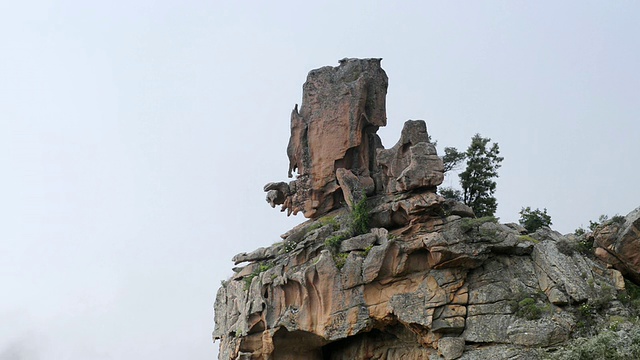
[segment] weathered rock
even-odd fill
[[[303,97],[300,111],[295,107],[291,116],[291,136],[287,150],[289,158],[289,178],[297,170],[298,176],[286,190],[281,187],[269,189],[268,200],[273,204],[283,204],[283,209],[291,213],[303,212],[306,217],[313,218],[320,216],[339,206],[343,198],[336,177],[336,169],[346,168],[363,183],[373,187],[372,172],[377,171],[374,160],[375,148],[382,145],[376,133],[378,127],[386,125],[386,113],[385,100],[387,88],[387,76],[380,66],[381,59],[342,59],[338,67],[325,67],[311,71],[303,88]]]
[[[438,343],[438,353],[446,360],[452,360],[457,359],[462,356],[463,352],[464,352],[465,342],[463,338],[455,337],[446,337],[441,339]]]
[[[356,250],[364,250],[371,247],[376,243],[378,239],[375,234],[371,233],[361,235],[342,241],[340,248],[340,252],[350,252]]]
[[[614,221],[604,224],[597,229],[594,234],[596,243],[599,247],[596,251],[596,255],[603,260],[622,272],[626,276],[630,277],[636,283],[640,284],[640,207],[631,212],[625,217],[624,222],[618,222]]]
[[[255,261],[259,261],[274,258],[277,254],[278,250],[272,246],[268,248],[259,248],[249,253],[241,253],[234,256],[232,260],[236,265],[242,262]]]
[[[360,178],[355,175],[350,170],[342,168],[336,169],[336,175],[337,181],[341,189],[346,203],[351,210],[353,210],[354,206],[364,198],[368,194],[372,194],[375,189],[375,186],[372,178],[368,177],[362,177]]]
[[[342,232],[345,225],[312,227],[298,241],[295,249],[265,260],[272,265],[256,276],[256,266],[241,271],[249,275],[235,277],[222,287],[216,299],[216,338],[221,339],[221,358],[251,358],[293,359],[295,354],[311,359],[320,359],[330,353],[332,359],[357,359],[376,354],[383,356],[405,356],[409,359],[437,358],[438,350],[443,357],[455,359],[463,348],[462,359],[483,359],[488,347],[505,345],[506,354],[521,348],[550,346],[569,340],[576,323],[571,305],[595,300],[605,303],[615,296],[616,273],[577,254],[570,256],[558,251],[557,242],[567,239],[553,231],[545,230],[535,234],[539,239],[537,243],[519,234],[518,230],[501,224],[454,217],[437,228],[423,227],[421,222],[410,225],[393,238],[377,246],[379,237],[389,237],[382,229],[343,241],[339,249],[347,253],[342,265],[337,265],[342,255],[325,249],[325,240]],[[532,320],[519,315],[518,304],[530,297],[539,317]],[[446,252],[459,261],[432,262],[433,254]],[[349,221],[343,216],[334,216],[341,222]]]
[[[377,161],[386,180],[385,190],[389,193],[404,192],[420,188],[434,188],[442,183],[444,176],[444,169],[442,160],[438,157],[434,145],[430,143],[425,121],[420,120],[409,120],[405,124],[399,141],[392,149],[377,149]]]

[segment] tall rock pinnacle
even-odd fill
[[[317,218],[338,207],[345,202],[350,205],[364,192],[368,195],[408,190],[419,187],[435,187],[442,182],[442,163],[436,154],[434,146],[429,143],[424,121],[412,121],[406,125],[401,143],[392,149],[384,150],[380,139],[376,133],[379,127],[387,125],[385,101],[388,83],[387,75],[380,66],[381,59],[344,59],[335,67],[323,67],[310,72],[303,87],[303,99],[299,112],[296,104],[291,116],[291,135],[287,149],[289,160],[289,178],[297,171],[297,178],[288,184],[283,182],[270,183],[265,186],[268,201],[272,206],[279,205],[290,214],[302,211],[307,218]],[[376,157],[381,156],[381,163]]]

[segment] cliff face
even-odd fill
[[[298,169],[300,175],[290,183],[281,182],[266,184],[267,201],[290,212],[302,211],[311,219],[282,235],[282,242],[235,256],[235,275],[221,286],[216,297],[214,339],[220,340],[220,359],[487,359],[540,358],[541,349],[560,345],[585,329],[585,320],[593,320],[589,310],[622,314],[628,311],[616,297],[625,286],[622,274],[578,252],[578,239],[544,228],[531,235],[517,224],[500,224],[493,218],[476,219],[468,206],[444,199],[435,193],[443,178],[443,164],[430,141],[424,121],[407,121],[397,145],[385,150],[374,131],[386,124],[384,105],[387,81],[379,59],[344,59],[338,67],[317,69],[309,73],[300,113],[294,108],[289,148],[290,171]],[[357,227],[363,215],[370,218],[367,228]]]

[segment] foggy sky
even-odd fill
[[[330,2],[148,1],[11,1],[0,4],[0,169],[0,360],[70,359],[214,359],[217,353],[211,341],[214,297],[221,280],[231,276],[232,255],[275,243],[283,232],[304,220],[301,216],[289,218],[268,206],[261,188],[266,182],[286,180],[290,111],[302,96],[302,85],[309,70],[336,63],[343,57],[380,57],[390,80],[387,102],[388,126],[378,131],[387,149],[397,142],[403,122],[409,119],[424,119],[441,152],[445,145],[465,149],[476,132],[499,143],[503,158],[496,194],[501,222],[516,222],[521,207],[547,208],[555,229],[566,234],[603,214],[625,214],[640,205],[637,164],[640,105],[640,23],[638,2],[430,2],[334,1]],[[457,185],[456,176],[445,179],[445,185]]]

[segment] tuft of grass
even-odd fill
[[[519,235],[519,240],[522,241],[528,241],[533,243],[538,244],[540,241],[528,235],[521,235],[520,237]]]
[[[348,254],[346,253],[339,253],[332,256],[336,265],[338,269],[342,269],[346,263],[347,257],[348,259]]]
[[[324,245],[330,250],[335,253],[339,251],[340,244],[346,239],[350,237],[344,234],[339,234],[330,237],[325,240]]]
[[[321,218],[307,229],[307,233],[318,229],[325,226],[330,225],[332,229],[332,231],[336,231],[340,229],[340,226],[334,216],[328,216],[330,217],[325,217]]]
[[[364,251],[364,257],[368,256],[369,252],[370,252],[374,245],[370,245],[366,247]]]
[[[260,263],[258,267],[250,274],[246,276],[243,278],[244,284],[244,290],[247,291],[250,287],[253,280],[255,278],[261,274],[261,273],[273,268],[274,264],[270,262],[266,262],[264,263]]]
[[[340,229],[340,226],[335,217],[327,217],[325,218],[319,219],[323,226],[330,225],[331,225],[333,231],[336,231]]]

